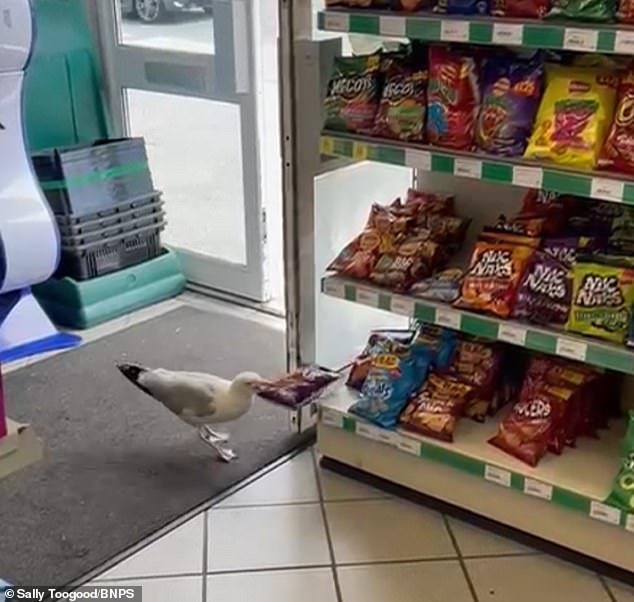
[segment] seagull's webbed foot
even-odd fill
[[[214,449],[214,450],[223,461],[228,463],[237,458],[237,454],[232,450],[222,445],[222,441],[217,439],[209,434],[205,428],[201,428],[199,431],[200,438],[208,445]]]

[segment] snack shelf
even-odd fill
[[[327,295],[416,319],[422,322],[434,324],[491,340],[496,340],[537,351],[583,362],[627,374],[634,374],[634,351],[617,345],[603,342],[590,338],[539,327],[510,320],[505,320],[454,308],[450,305],[398,294],[371,285],[334,276],[329,276],[322,279],[322,292]]]
[[[453,16],[416,13],[411,14],[386,11],[360,11],[340,9],[329,9],[318,14],[318,28],[323,31],[364,34],[411,39],[432,42],[451,42],[513,46],[522,46],[527,48],[610,53],[634,55],[634,30],[621,25],[591,25],[580,23],[511,19],[488,17]]]
[[[532,188],[540,188],[548,191],[634,205],[634,179],[607,172],[585,172],[560,168],[532,161],[500,158],[474,153],[466,153],[441,150],[427,145],[409,144],[344,133],[324,131],[320,139],[320,151],[322,155],[350,158],[359,161],[365,160],[414,168],[427,171],[475,179],[495,184],[509,184]]]
[[[634,515],[605,503],[611,489],[613,479],[619,468],[619,444],[625,430],[625,423],[611,423],[610,428],[601,432],[600,439],[579,439],[577,448],[564,450],[561,456],[547,454],[534,469],[486,442],[497,432],[500,417],[489,418],[484,424],[464,418],[458,423],[453,443],[423,437],[402,429],[389,430],[374,425],[348,412],[348,408],[358,399],[358,393],[342,384],[338,389],[322,398],[319,425],[339,429],[363,439],[373,441],[412,456],[439,463],[497,486],[519,492],[532,498],[584,514],[593,519],[634,532]]]

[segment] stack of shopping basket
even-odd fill
[[[154,189],[143,138],[128,138],[96,142],[92,144],[46,150],[32,156],[35,170],[58,225],[61,237],[61,259],[56,278],[69,277],[77,281],[85,281],[136,265],[157,257],[162,253],[160,236],[166,224],[161,193]]]

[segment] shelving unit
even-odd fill
[[[533,537],[583,558],[621,571],[621,575],[634,573],[634,564],[630,551],[634,542],[634,515],[606,503],[620,463],[620,443],[626,424],[615,422],[596,440],[585,439],[559,456],[548,455],[533,469],[486,442],[498,430],[499,416],[480,424],[465,418],[458,423],[453,444],[439,441],[400,429],[386,430],[369,423],[347,411],[359,394],[343,385],[320,399],[321,410],[317,427],[319,447],[327,464],[359,478],[377,477],[472,517],[475,522],[482,519]],[[319,145],[319,156],[345,159],[330,169],[345,169],[365,161],[413,169],[414,181],[430,190],[440,181],[443,192],[450,176],[460,177],[463,205],[478,209],[476,200],[469,206],[469,180],[491,185],[490,202],[495,203],[493,190],[511,190],[494,186],[512,185],[634,205],[634,179],[618,173],[579,171],[548,163],[511,159],[331,131],[317,132],[313,125],[300,125],[300,162],[306,171],[313,167],[308,144]],[[465,311],[336,276],[311,273],[306,244],[303,240],[297,257],[300,286],[299,337],[299,361],[311,362],[316,338],[306,325],[319,327],[317,318],[311,323],[306,314],[319,312],[319,301],[308,298],[306,282],[313,274],[324,298],[357,304],[366,324],[370,319],[367,308],[449,328],[457,331],[603,367],[627,375],[626,391],[634,391],[634,350],[571,333]],[[360,34],[434,42],[449,42],[634,55],[634,29],[618,25],[593,25],[563,22],[439,16],[429,12],[409,14],[390,11],[331,9],[319,12],[316,24],[320,30],[340,34]],[[314,49],[302,40],[297,47],[309,66],[320,60],[321,95],[331,65],[325,65],[321,53],[333,39]],[[317,239],[323,234],[314,228],[312,207],[303,196],[299,202],[299,232]],[[302,83],[297,94],[296,111],[319,106],[314,82],[309,86]],[[310,177],[320,174],[324,171],[314,167]],[[354,203],[354,189],[345,194]],[[309,184],[303,182],[302,192],[309,193]],[[366,191],[365,200],[374,193]]]

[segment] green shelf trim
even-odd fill
[[[408,14],[390,11],[363,11],[333,9],[319,12],[318,29],[325,31],[403,37],[425,41],[447,41],[494,45],[514,45],[532,48],[625,54],[634,55],[634,33],[628,29],[619,29],[619,25],[597,25],[546,21],[516,20],[509,21],[496,18],[437,15],[430,13]],[[580,45],[579,36],[567,36],[566,30],[571,28],[577,31],[582,30],[588,33]]]
[[[442,325],[475,336],[504,342],[536,351],[580,360],[592,365],[613,370],[622,373],[634,375],[634,351],[612,344],[563,332],[550,331],[527,324],[499,319],[454,308],[448,305],[436,304],[412,297],[397,295],[364,283],[359,285],[334,277],[327,277],[322,280],[322,291],[327,295],[344,299],[348,301],[357,302],[357,292],[358,286],[371,293],[367,298],[376,308],[403,315],[403,307],[411,307],[410,316],[422,322]],[[399,304],[399,312],[393,309],[396,299],[406,301]]]
[[[327,407],[329,418],[328,422],[323,421],[324,411],[321,412],[320,420],[324,426],[339,428],[351,434],[370,439],[419,457],[451,467],[463,473],[487,480],[493,484],[514,490],[531,497],[535,497],[546,503],[551,503],[581,513],[596,520],[602,519],[592,513],[592,504],[599,504],[619,518],[613,522],[614,526],[630,531],[633,515],[607,504],[603,500],[593,499],[571,490],[541,481],[538,475],[529,477],[504,467],[491,464],[462,452],[459,448],[449,449],[431,440],[422,440],[402,430],[395,431],[371,425],[341,410]],[[535,485],[542,492],[548,492],[550,496],[538,495],[535,491]],[[342,418],[338,420],[332,420],[333,414]],[[532,493],[529,485],[533,486]]]
[[[586,175],[572,170],[558,169],[528,161],[515,161],[486,157],[473,153],[453,154],[449,151],[421,145],[407,145],[397,142],[370,139],[343,133],[325,132],[321,135],[320,148],[322,154],[406,166],[433,172],[472,178],[493,183],[536,187],[555,192],[634,205],[634,181],[618,174],[593,172]],[[528,180],[521,170],[532,173],[532,179]]]

